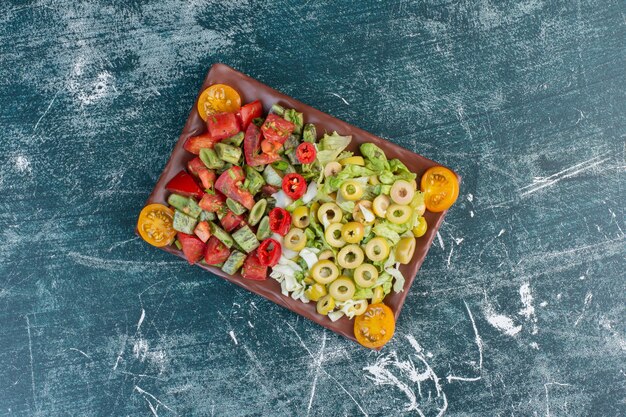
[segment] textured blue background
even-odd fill
[[[42,1],[2,3],[0,10],[0,313],[0,416],[336,415],[352,416],[443,415],[626,415],[626,285],[625,266],[626,9],[620,0],[541,1],[535,0],[301,2],[205,1]],[[462,194],[446,220],[407,299],[394,340],[380,353],[368,351],[260,298],[144,244],[132,234],[136,217],[168,158],[207,69],[215,62],[224,62],[308,104],[455,168],[464,178]]]

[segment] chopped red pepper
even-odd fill
[[[226,196],[236,201],[241,204],[249,210],[251,210],[255,203],[253,195],[247,190],[242,188],[243,182],[245,178],[245,175],[241,167],[237,166],[233,166],[222,173],[215,183],[215,188]]]
[[[241,121],[242,129],[245,131],[254,118],[262,117],[262,104],[260,100],[256,100],[241,107],[238,113]]]
[[[210,227],[208,222],[206,221],[200,221],[197,225],[194,230],[194,234],[203,242],[205,243],[208,241],[211,236]]]
[[[241,226],[246,224],[242,215],[237,215],[233,213],[230,209],[220,220],[222,227],[229,233]]]
[[[291,217],[290,213],[286,210],[280,207],[276,207],[270,211],[269,216],[269,225],[272,232],[280,234],[281,236],[285,236],[290,229],[291,221]]]
[[[262,265],[259,260],[256,249],[248,255],[243,264],[241,273],[244,278],[258,281],[262,281],[267,279],[267,266]]]
[[[185,150],[196,155],[199,155],[201,148],[213,148],[215,144],[219,141],[211,137],[210,133],[203,133],[203,134],[196,136],[188,138],[183,146]]]
[[[203,210],[210,212],[216,212],[220,210],[225,204],[226,198],[221,194],[212,194],[206,193],[202,198],[198,204]]]
[[[282,251],[281,246],[277,240],[269,238],[262,242],[257,250],[257,254],[260,264],[264,266],[268,266],[272,267],[277,264],[281,256]]]
[[[234,135],[240,131],[240,130],[236,116],[232,113],[222,113],[208,116],[207,122],[208,132],[213,140],[218,141]]]
[[[246,131],[244,139],[244,153],[247,164],[251,166],[256,166],[270,164],[282,158],[276,153],[269,154],[265,153],[260,153],[261,147],[261,132],[255,124],[250,124]]]
[[[198,185],[193,178],[186,171],[182,170],[168,182],[165,187],[168,190],[184,196],[192,196],[197,198],[201,198],[205,193]]]
[[[271,141],[275,141],[281,144],[283,144],[291,134],[295,128],[294,124],[275,114],[269,114],[262,126],[261,130],[266,140]]]
[[[199,239],[195,236],[186,234],[181,232],[177,232],[177,237],[182,246],[182,251],[189,264],[194,264],[202,258],[205,247],[205,244]]]
[[[300,198],[305,194],[307,187],[306,180],[300,174],[294,173],[290,173],[283,176],[282,187],[283,191],[291,198],[295,200]]]
[[[312,143],[308,142],[303,142],[297,147],[296,152],[296,156],[299,162],[303,164],[309,164],[314,162],[316,158],[316,154],[317,152],[315,147]]]
[[[226,261],[230,255],[230,252],[227,246],[222,243],[219,239],[214,236],[211,236],[207,243],[205,252],[204,257],[205,262],[209,265],[215,265],[220,264]]]

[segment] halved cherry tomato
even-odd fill
[[[213,212],[213,213],[218,211],[225,206],[226,198],[221,194],[211,194],[207,193],[201,199],[198,204],[202,209],[209,212]]]
[[[165,188],[170,191],[184,196],[192,196],[197,198],[201,198],[205,193],[198,185],[194,179],[186,171],[182,170],[177,174],[166,184]]]
[[[282,182],[282,188],[285,193],[292,199],[297,200],[305,194],[307,187],[306,180],[300,174],[294,173],[289,173],[284,176]]]
[[[295,128],[295,125],[291,122],[284,119],[276,114],[273,113],[268,115],[261,128],[264,138],[270,141],[275,141],[283,144],[291,134]]]
[[[197,237],[193,235],[189,235],[178,231],[177,237],[182,246],[182,251],[189,264],[194,264],[200,260],[203,256],[205,248],[205,244]]]
[[[205,250],[204,257],[205,262],[209,265],[215,265],[220,264],[226,261],[230,255],[230,252],[227,246],[222,243],[219,239],[214,236],[211,236],[207,243]]]
[[[247,129],[248,125],[251,123],[254,118],[262,117],[262,105],[261,101],[257,100],[240,107],[241,108],[238,114],[240,118],[243,130]]]
[[[291,221],[291,217],[290,213],[286,210],[280,207],[276,207],[270,211],[269,216],[269,221],[270,229],[272,232],[280,234],[281,236],[285,236],[290,229]]]
[[[196,155],[199,155],[201,148],[213,148],[215,144],[219,141],[211,137],[211,135],[207,132],[197,136],[189,137],[186,141],[183,147],[187,151]]]
[[[277,264],[281,256],[282,250],[279,242],[272,238],[268,238],[263,241],[257,250],[257,254],[259,261],[261,265],[273,267]]]
[[[260,153],[261,143],[261,132],[257,126],[252,123],[247,127],[244,139],[244,153],[247,164],[251,166],[266,165],[274,162],[280,159],[280,155],[276,153],[270,154]]]
[[[370,348],[376,348],[381,347],[391,339],[395,330],[395,318],[392,310],[383,303],[369,305],[364,313],[356,317],[354,324],[354,333],[358,342],[364,346]]]
[[[299,161],[303,164],[309,164],[314,162],[316,157],[316,148],[312,143],[308,142],[303,142],[297,147],[296,152],[296,156]]]
[[[231,113],[220,113],[218,114],[210,115],[207,120],[207,127],[212,139],[218,141],[234,135],[241,131],[235,114]]]
[[[421,178],[421,190],[424,194],[424,201],[427,209],[432,212],[441,212],[451,207],[459,196],[459,184],[456,175],[450,170],[441,166],[436,166],[428,169]]]
[[[257,252],[258,249],[250,253],[246,258],[242,267],[241,273],[243,278],[260,281],[267,279],[267,266],[261,265]]]
[[[197,106],[200,117],[205,121],[207,121],[208,115],[225,112],[237,112],[241,106],[241,100],[240,96],[236,90],[229,86],[224,84],[213,84],[203,91],[199,97]]]
[[[215,183],[215,188],[227,197],[231,198],[241,204],[249,210],[251,210],[255,203],[254,198],[250,192],[242,188],[243,182],[245,178],[245,175],[242,168],[238,166],[233,166],[222,173]]]
[[[141,211],[138,219],[137,228],[141,237],[148,243],[157,247],[163,247],[172,243],[177,233],[173,228],[173,219],[174,213],[172,209],[162,204],[155,203],[145,206]]]
[[[244,217],[241,215],[237,215],[233,213],[230,209],[220,220],[220,222],[224,229],[229,233],[239,227],[245,225]]]

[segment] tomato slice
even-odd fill
[[[305,164],[309,164],[314,162],[316,158],[316,154],[317,152],[315,147],[312,143],[308,142],[303,142],[297,147],[296,152],[296,157],[300,163]]]
[[[247,129],[247,128],[252,121],[254,119],[262,116],[262,110],[263,110],[261,101],[257,100],[240,107],[239,115],[243,130]]]
[[[266,165],[274,162],[280,159],[280,155],[276,153],[272,154],[260,153],[261,143],[261,132],[255,124],[250,124],[246,130],[244,141],[244,154],[248,165],[253,166]]]
[[[230,255],[230,252],[227,246],[222,243],[219,239],[214,236],[211,236],[208,241],[205,250],[204,254],[204,258],[205,262],[209,265],[215,265],[220,264],[226,261]]]
[[[207,242],[211,235],[210,226],[208,222],[206,221],[200,221],[197,225],[194,230],[194,234],[203,242],[205,243]]]
[[[291,134],[295,128],[294,124],[277,115],[272,112],[266,119],[261,128],[263,135],[267,140],[276,142],[283,144]]]
[[[186,141],[183,147],[187,151],[196,155],[199,155],[201,148],[213,148],[215,144],[219,141],[213,138],[209,133],[204,133],[197,136],[189,137]]]
[[[205,193],[198,185],[194,179],[186,171],[182,170],[177,174],[166,184],[165,188],[168,190],[181,195],[188,196],[192,196],[197,198],[201,198]]]
[[[178,232],[177,237],[182,246],[183,253],[189,264],[194,264],[200,260],[203,256],[205,249],[205,244],[198,237],[180,232]]]
[[[245,175],[242,168],[238,166],[233,166],[222,173],[215,183],[215,188],[227,197],[231,198],[241,204],[249,210],[251,210],[255,203],[254,198],[250,192],[242,188],[242,185],[245,178]]]
[[[307,187],[306,180],[300,174],[294,173],[289,173],[284,176],[282,182],[282,188],[285,193],[292,199],[297,200],[305,194]]]
[[[382,347],[392,338],[395,331],[395,318],[392,310],[383,303],[369,305],[364,313],[356,317],[354,324],[354,333],[358,342],[364,346],[370,348],[375,348]]]
[[[241,106],[241,99],[239,93],[230,86],[223,84],[214,84],[205,89],[200,95],[198,99],[197,107],[200,117],[205,121],[207,121],[209,115],[226,112],[237,112]]]
[[[271,238],[267,238],[262,242],[257,250],[257,254],[259,261],[261,265],[273,267],[277,264],[281,256],[282,251],[281,246],[277,240]]]
[[[269,221],[270,229],[272,232],[280,234],[281,236],[285,236],[290,229],[291,221],[291,217],[290,213],[286,210],[280,207],[276,207],[270,211],[269,216]]]
[[[209,116],[207,123],[208,132],[213,140],[218,141],[234,135],[240,131],[239,125],[235,114],[231,113],[220,113]]]
[[[227,211],[225,215],[219,220],[224,229],[229,233],[241,226],[246,224],[242,215],[236,215],[231,211]]]
[[[141,210],[137,225],[137,229],[141,237],[148,243],[157,247],[163,247],[171,244],[176,236],[176,232],[173,228],[173,218],[174,214],[173,210],[166,206],[161,204],[154,203],[146,206]]]
[[[201,199],[198,204],[202,209],[209,212],[213,212],[213,213],[218,211],[225,206],[226,199],[223,195],[219,194],[211,194],[207,193]]]
[[[204,189],[209,190],[214,187],[213,186],[215,182],[216,176],[215,172],[206,168],[204,170],[200,170],[199,174],[198,175]]]
[[[242,267],[241,273],[244,278],[252,280],[261,281],[267,279],[267,267],[261,264],[257,254],[257,249],[250,253],[246,258]]]
[[[424,201],[427,209],[432,212],[441,212],[451,207],[459,196],[459,184],[456,175],[450,170],[441,166],[436,166],[428,169],[421,178],[421,190],[424,194]]]

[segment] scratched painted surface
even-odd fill
[[[625,266],[626,9],[620,0],[560,1],[348,2],[156,1],[86,2],[44,0],[4,3],[0,11],[0,237],[0,416],[339,415],[491,415],[626,415],[626,283]],[[464,179],[460,200],[449,214],[407,300],[393,341],[380,353],[366,350],[284,310],[141,242],[132,234],[136,216],[163,168],[206,71],[213,62],[223,62],[320,109],[457,169]]]

